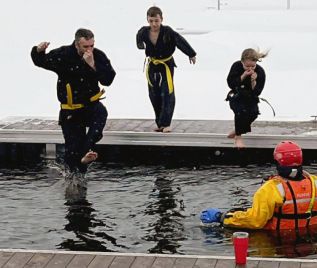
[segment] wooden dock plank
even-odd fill
[[[24,252],[18,252],[20,253],[15,253],[9,260],[9,261],[5,263],[2,267],[3,268],[20,268],[24,267],[29,260],[33,257],[34,253]]]
[[[153,263],[155,259],[155,257],[153,256],[137,256],[132,264],[131,268],[151,268]]]
[[[49,261],[53,258],[54,254],[50,253],[37,253],[33,255],[33,256],[23,268],[41,268],[46,266]]]
[[[95,257],[89,265],[88,268],[106,268],[110,267],[111,264],[115,257],[116,256],[99,255],[97,256],[95,256]]]
[[[91,263],[95,256],[93,255],[83,254],[81,255],[76,255],[71,261],[68,265],[67,268],[84,268],[88,267],[90,263]]]
[[[155,124],[153,120],[145,119],[109,119],[104,132],[104,136],[98,144],[103,145],[136,145],[169,146],[212,147],[230,148],[234,146],[232,141],[226,138],[228,132],[232,130],[233,120],[174,120],[172,124],[173,132],[168,134],[153,132],[153,128]],[[317,134],[316,123],[309,121],[292,122],[284,121],[256,121],[254,125],[251,133],[244,136],[247,148],[274,148],[277,143],[284,139],[290,139],[295,141],[301,145],[303,149],[317,149]],[[64,143],[61,128],[57,125],[57,121],[38,118],[25,118],[11,118],[0,122],[0,143],[36,143],[59,144]]]
[[[174,264],[176,259],[175,258],[165,257],[157,257],[154,262],[151,268],[172,268]]]
[[[121,268],[130,267],[130,266],[133,262],[135,258],[134,256],[116,256],[109,267],[110,268]]]
[[[236,267],[235,260],[231,259],[218,259],[216,264],[215,268],[234,268]]]
[[[317,263],[316,262],[314,263],[301,262],[301,266],[299,267],[304,268],[316,268],[317,267]]]
[[[132,120],[126,121],[124,125],[123,126],[123,130],[126,131],[136,131],[136,132],[140,131],[138,127],[142,125],[144,121],[142,120],[134,120],[136,119]],[[151,132],[151,131],[149,128],[147,131]]]
[[[313,268],[317,267],[317,260],[315,256],[311,258],[297,259],[261,258],[249,257],[246,265],[236,265],[233,256],[218,256],[174,255],[157,254],[123,253],[89,252],[63,251],[37,250],[26,250],[0,249],[0,267],[3,268],[53,268],[60,268],[64,267],[71,268],[126,268],[204,268],[280,268]]]
[[[260,261],[258,265],[258,268],[278,268],[279,266],[279,262],[271,261]]]
[[[217,259],[200,258],[196,260],[195,265],[194,267],[197,268],[214,268],[216,266],[217,260]]]
[[[297,262],[280,262],[279,268],[300,268],[300,266],[301,264]]]
[[[247,268],[257,268],[259,263],[259,261],[252,260],[248,260],[247,263]]]
[[[174,264],[173,268],[193,268],[195,264],[196,260],[196,258],[177,258]]]
[[[9,259],[15,254],[12,252],[0,252],[0,267],[9,261]]]
[[[76,255],[70,254],[55,254],[51,260],[49,262],[45,268],[57,268],[66,267],[74,257]]]

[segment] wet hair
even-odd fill
[[[256,50],[252,48],[247,48],[242,52],[241,59],[242,62],[246,60],[256,61],[254,62],[260,61],[268,55],[268,51],[264,52],[260,52],[259,49]]]
[[[94,38],[94,35],[92,31],[88,29],[81,28],[77,30],[75,34],[75,41],[78,43],[81,38],[85,38],[87,40]]]
[[[147,17],[156,17],[158,14],[162,19],[162,10],[160,8],[156,6],[154,6],[150,7],[147,11]]]

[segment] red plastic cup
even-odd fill
[[[233,235],[233,241],[235,254],[235,258],[236,264],[246,264],[247,252],[248,247],[249,235],[247,232],[234,232]]]

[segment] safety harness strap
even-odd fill
[[[317,216],[317,211],[312,211],[315,200],[316,194],[316,187],[315,182],[312,176],[308,175],[309,178],[311,182],[311,185],[312,193],[308,209],[305,213],[298,214],[297,202],[295,196],[294,191],[289,182],[290,181],[286,181],[286,185],[287,185],[289,189],[291,194],[294,207],[294,214],[283,214],[282,209],[282,207],[280,207],[278,212],[274,212],[274,216],[278,219],[277,224],[277,229],[279,229],[280,225],[280,220],[283,219],[293,219],[295,222],[295,228],[297,231],[298,227],[298,220],[301,219],[306,219],[307,221],[307,227],[309,224],[309,220],[310,222],[311,217]],[[284,198],[284,203],[285,201],[285,196]]]
[[[308,174],[309,178],[311,182],[312,194],[309,206],[307,211],[305,212],[310,214],[310,217],[307,218],[306,227],[308,227],[309,226],[311,217],[315,216],[313,215],[314,211],[312,211],[313,206],[315,201],[316,193],[316,186],[315,181],[312,176]]]
[[[294,208],[294,214],[297,215],[298,215],[298,211],[296,199],[293,188],[292,187],[289,181],[286,181],[286,183],[289,189],[293,200]],[[298,228],[298,218],[294,218],[295,222],[295,230],[299,229]]]

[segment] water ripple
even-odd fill
[[[207,228],[200,226],[199,215],[202,210],[208,207],[217,207],[224,211],[234,208],[251,206],[252,195],[261,184],[263,179],[273,174],[276,169],[272,166],[250,166],[246,167],[230,166],[202,166],[194,168],[176,168],[160,166],[124,166],[117,164],[93,164],[87,176],[89,188],[69,188],[64,181],[61,168],[55,163],[49,162],[35,167],[24,167],[20,169],[1,169],[0,192],[1,208],[2,212],[0,234],[2,248],[55,249],[99,251],[169,253],[209,255],[207,254],[233,255],[231,236],[233,231],[216,227]],[[291,257],[312,255],[316,254],[316,235],[309,236],[305,233],[299,243],[289,239],[292,235],[288,234],[286,241],[270,233],[259,231],[250,233],[249,255],[270,257],[287,256]],[[317,166],[311,166],[306,169],[313,173],[317,173]]]

